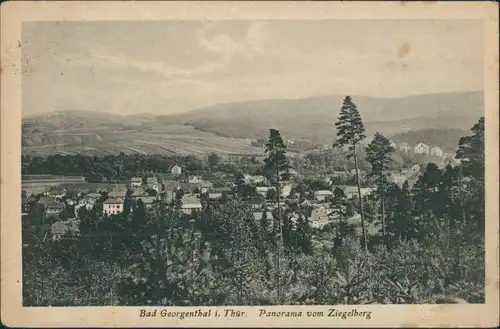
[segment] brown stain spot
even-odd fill
[[[398,49],[398,56],[400,59],[408,56],[410,52],[410,47],[407,41],[405,41]]]

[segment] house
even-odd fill
[[[47,204],[51,203],[56,201],[55,197],[43,196],[41,196],[35,205],[35,210],[39,212],[44,212]]]
[[[262,211],[257,211],[253,212],[254,219],[257,221],[259,221],[262,219],[264,212]],[[267,218],[270,222],[270,228],[272,224],[273,219],[274,221],[274,215],[273,217],[272,211],[266,211],[266,214]]]
[[[146,209],[152,209],[157,200],[157,197],[151,196],[147,196],[145,197],[141,197],[136,200],[140,200],[139,199],[143,202]]]
[[[394,141],[390,140],[390,146],[395,149],[397,148],[397,145]]]
[[[22,210],[23,214],[30,214],[35,210],[35,206],[37,202],[36,198],[34,197],[31,197],[23,199],[22,204]]]
[[[265,183],[266,180],[264,176],[260,175],[254,175],[249,178],[250,183],[255,184],[261,183]]]
[[[232,192],[231,188],[226,187],[222,187],[220,188],[212,188],[207,191],[209,199],[217,199],[221,197],[223,193],[229,194]]]
[[[328,224],[330,219],[329,216],[329,211],[325,208],[316,208],[312,210],[311,215],[309,218],[312,227],[317,228],[321,228]]]
[[[134,177],[132,178],[131,179],[131,186],[134,187],[138,187],[142,186],[143,182],[143,181],[141,177]]]
[[[189,176],[187,182],[193,184],[198,184],[203,182],[201,181],[203,181],[201,176]]]
[[[349,198],[354,198],[359,196],[357,186],[353,186],[351,185],[349,186],[345,186],[344,190],[344,194]]]
[[[208,192],[208,198],[212,200],[217,199],[222,197],[222,193],[214,192]]]
[[[256,187],[256,193],[264,197],[266,197],[269,190],[275,190],[275,187],[271,187],[265,186],[263,187]]]
[[[201,195],[207,193],[209,189],[213,187],[213,184],[214,183],[205,181],[206,182],[202,182],[199,187]]]
[[[195,196],[197,195],[189,194],[185,194],[182,199],[182,202],[181,211],[185,213],[186,214],[191,214],[194,212],[202,209],[202,207],[200,199]]]
[[[265,202],[264,198],[260,197],[252,197],[254,198],[249,198],[244,202],[246,203],[254,209],[258,209],[262,208],[265,203]]]
[[[127,192],[125,191],[127,190],[114,190],[110,192],[109,191],[108,196],[110,198],[125,198]]]
[[[291,168],[287,170],[289,171],[288,172],[291,178],[300,176],[300,175],[295,169]]]
[[[171,169],[171,173],[174,175],[180,175],[182,174],[182,170],[180,166],[176,165],[174,165]]]
[[[157,177],[147,177],[146,179],[146,183],[148,187],[152,188],[156,185],[158,185],[158,181]]]
[[[314,197],[316,200],[323,201],[328,197],[331,196],[333,196],[333,192],[329,190],[322,190],[318,191],[314,191]]]
[[[66,196],[66,189],[64,188],[55,188],[48,192],[48,196],[53,197],[57,199],[60,199]]]
[[[69,198],[65,200],[66,205],[71,206],[75,205],[77,202],[72,199],[69,199]]]
[[[89,193],[84,196],[85,199],[91,199],[96,200],[100,198],[101,198],[101,194],[97,193]]]
[[[281,187],[280,188],[280,192],[281,196],[286,198],[286,197],[290,196],[292,188],[292,184],[286,184]]]
[[[438,157],[442,157],[443,155],[443,151],[440,147],[436,146],[434,146],[430,148],[430,154]]]
[[[252,176],[246,173],[244,175],[243,173],[243,178],[246,184],[250,184],[251,181],[250,180]]]
[[[75,205],[74,210],[75,217],[77,217],[80,209],[82,208],[86,208],[87,210],[91,210],[94,208],[95,204],[95,200],[90,198],[86,198],[79,200],[78,204]]]
[[[66,208],[65,203],[56,201],[52,201],[45,204],[44,208],[45,206],[44,212],[45,218],[56,217]]]
[[[390,181],[391,181],[400,187],[402,187],[405,181],[409,180],[408,179],[407,175],[402,173],[391,173],[389,177]]]
[[[358,197],[358,191],[357,186],[353,185],[348,185],[350,186],[346,186],[344,190],[345,195],[349,198],[353,198]],[[361,194],[362,197],[368,195],[374,191],[375,189],[376,188],[365,187],[364,188],[360,188]]]
[[[358,171],[360,178],[366,176],[366,171],[358,169]],[[351,169],[349,172],[352,177],[356,177],[356,169]]]
[[[79,225],[80,221],[75,219],[69,219],[71,220],[64,221],[60,221],[56,222],[51,225],[51,229],[52,239],[54,240],[58,240],[65,236],[78,236],[80,233]]]
[[[414,153],[419,154],[429,154],[429,146],[423,143],[418,143],[414,148]]]
[[[331,177],[338,178],[342,177],[346,177],[349,176],[350,173],[346,171],[333,171],[331,175]],[[331,181],[331,178],[330,179]]]
[[[421,170],[422,169],[420,165],[419,164],[415,164],[410,170],[409,175],[412,175],[413,176],[418,174]]]
[[[121,198],[109,198],[103,202],[103,213],[109,215],[115,214],[119,214],[123,212],[123,208],[124,200]]]
[[[411,148],[409,144],[405,142],[404,142],[400,144],[399,149],[400,151],[405,153],[409,152]]]
[[[145,197],[149,195],[148,194],[144,189],[140,188],[141,189],[137,189],[133,190],[131,195],[129,195],[133,198]]]
[[[199,183],[191,183],[179,182],[175,188],[173,189],[176,190],[181,190],[185,192],[186,193],[193,193],[197,190],[199,189]]]

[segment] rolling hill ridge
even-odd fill
[[[171,154],[176,153],[193,153],[204,154],[211,152],[249,154],[263,153],[263,149],[252,146],[248,138],[267,137],[269,127],[279,129],[284,137],[312,143],[331,143],[336,135],[334,124],[341,107],[343,96],[329,95],[297,99],[273,99],[221,104],[194,110],[177,115],[151,115],[147,114],[123,115],[79,110],[59,111],[37,116],[23,117],[22,144],[24,154],[80,153],[84,154],[147,153]],[[470,128],[484,113],[483,92],[464,92],[410,96],[399,98],[383,98],[351,96],[357,105],[369,136],[379,132],[392,138],[397,142],[404,141],[414,145],[417,140],[448,149],[455,148],[459,137],[467,135]]]

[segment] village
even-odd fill
[[[229,175],[222,186],[214,186],[213,182],[202,175],[187,174],[180,165],[175,165],[166,172],[134,177],[120,182],[98,183],[86,182],[84,177],[49,175],[23,175],[23,192],[22,209],[23,221],[31,224],[25,232],[30,232],[45,229],[52,239],[56,240],[66,236],[77,236],[79,232],[79,213],[83,207],[88,211],[95,210],[100,216],[122,218],[125,211],[126,198],[132,202],[132,206],[140,200],[148,212],[163,204],[167,204],[176,198],[177,193],[181,192],[181,211],[187,216],[192,216],[211,203],[223,204],[236,196],[236,184],[233,177]],[[294,169],[289,169],[290,179],[279,183],[279,198],[277,198],[276,186],[262,175],[241,174],[240,180],[251,192],[244,196],[243,201],[250,206],[256,221],[260,220],[265,212],[267,217],[271,217],[279,202],[284,211],[291,204],[309,207],[309,220],[313,228],[320,229],[332,221],[338,219],[339,214],[330,208],[330,201],[336,189],[340,189],[348,199],[355,200],[359,197],[356,184],[338,184],[356,178],[356,170],[334,171],[330,174],[315,175],[310,173],[304,173],[308,179],[320,182],[305,190],[297,188],[304,177]],[[387,173],[391,181],[401,187],[406,181],[411,185],[422,171],[422,166],[416,164],[409,168],[391,171]],[[374,184],[363,184],[360,190],[362,198],[367,197],[377,189]],[[360,215],[356,213],[348,221],[359,229]],[[415,151],[429,151],[429,147],[422,143],[415,147]],[[366,172],[360,169],[359,174],[362,181],[366,181]],[[407,145],[402,145],[404,152]],[[296,216],[291,216],[293,222]],[[374,227],[375,232],[379,229]]]

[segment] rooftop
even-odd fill
[[[123,199],[119,198],[109,198],[102,203],[104,204],[120,204],[124,202]]]

